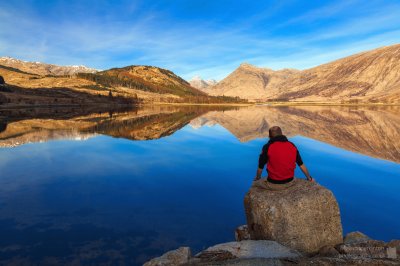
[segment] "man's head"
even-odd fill
[[[282,135],[282,131],[280,127],[278,126],[274,126],[270,128],[269,131],[269,138],[271,138]]]

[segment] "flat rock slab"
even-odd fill
[[[396,266],[400,265],[398,261],[391,261],[383,259],[356,259],[334,258],[302,258],[298,260],[274,259],[255,258],[253,259],[237,259],[225,261],[209,262],[193,262],[184,265],[191,266],[254,266],[307,266],[311,265],[324,266],[357,266],[355,265],[362,266],[366,265],[371,266]]]
[[[188,263],[190,258],[191,258],[191,251],[189,247],[180,247],[178,249],[166,252],[161,256],[153,259],[145,263],[143,266],[175,266],[184,264]]]
[[[245,258],[295,258],[300,257],[299,253],[288,248],[274,241],[262,240],[258,241],[252,240],[244,240],[239,242],[229,242],[213,246],[203,251],[196,255],[197,258],[212,258],[212,254],[229,254],[228,259],[240,258],[244,259]]]
[[[254,258],[252,259],[235,259],[223,261],[207,261],[209,262],[201,261],[193,261],[187,264],[184,265],[186,266],[262,266],[280,266],[293,265],[295,264],[282,262],[281,263],[280,259],[272,259],[258,258]]]
[[[254,186],[251,187],[244,200],[248,228],[251,239],[258,240],[271,240],[276,241],[285,246],[306,253],[315,253],[324,246],[333,246],[343,242],[341,219],[338,205],[336,199],[331,191],[317,184],[301,179],[296,179],[294,185],[284,190],[277,191],[269,190]]]

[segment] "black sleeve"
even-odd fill
[[[263,146],[262,151],[259,157],[259,161],[258,166],[259,169],[263,169],[265,165],[268,161],[268,149],[269,145],[267,144]]]
[[[296,162],[298,166],[304,165],[303,164],[303,163],[302,159],[298,150],[297,149]]]

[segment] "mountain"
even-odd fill
[[[99,83],[103,83],[103,85],[123,85],[132,88],[132,87],[147,91],[164,94],[168,93],[180,96],[206,96],[205,93],[192,87],[189,83],[169,70],[164,69],[152,66],[136,66],[134,65],[121,68],[115,68],[108,70],[99,72],[88,76],[93,76],[97,79]],[[82,73],[81,77],[87,76]]]
[[[141,100],[120,92],[114,91],[110,93],[111,89],[99,85],[95,82],[79,78],[75,76],[40,76],[36,74],[30,74],[15,68],[0,65],[0,76],[4,78],[6,84],[0,86],[0,108],[57,106],[81,106],[94,105],[108,105],[131,104],[140,102]]]
[[[302,71],[289,69],[275,71],[267,68],[260,68],[247,64],[243,64],[227,77],[212,88],[210,95],[217,95],[236,96],[247,99],[263,101],[273,100],[290,101],[312,101],[335,102],[387,102],[398,103],[400,99],[400,57],[400,44],[396,44],[361,53]]]
[[[84,66],[61,66],[50,64],[38,62],[30,62],[24,61],[9,57],[0,57],[0,65],[17,69],[21,70],[21,71],[42,76],[51,75],[55,76],[59,76],[72,75],[78,73],[94,73],[98,71],[98,70]]]
[[[0,77],[4,78],[6,85],[0,88],[0,105],[6,107],[40,105],[55,105],[98,104],[129,104],[142,102],[153,103],[163,103],[167,102],[182,103],[213,103],[244,102],[239,99],[224,97],[212,97],[197,89],[171,71],[153,66],[130,66],[91,73],[78,72],[72,75],[57,76],[53,75],[41,75],[33,73],[35,69],[21,67],[24,65],[11,64],[12,60],[8,58],[7,65],[0,64]],[[23,62],[18,59],[14,62]],[[35,73],[44,73],[39,71]]]
[[[18,72],[19,74],[34,75],[28,77],[24,84],[17,84],[29,87],[33,82],[29,82],[34,79],[43,79],[45,76],[57,78],[57,76],[66,76],[77,75],[77,78],[82,80],[89,80],[105,87],[126,87],[159,94],[171,94],[181,96],[193,95],[198,96],[207,96],[204,93],[192,87],[189,83],[173,73],[172,71],[152,66],[130,66],[100,71],[82,66],[60,66],[37,62],[28,62],[8,57],[0,57],[0,68],[11,71]],[[6,79],[8,84],[13,84],[13,78],[9,78],[10,75],[5,74]],[[48,82],[39,82],[47,87],[53,85]],[[58,87],[57,81],[62,79],[53,79],[54,83],[54,87]],[[86,81],[81,85],[88,85]]]
[[[204,80],[199,76],[194,76],[189,82],[191,86],[200,90],[207,92],[211,86],[213,86],[217,84],[217,81],[213,79],[208,80]]]
[[[292,69],[287,69],[276,71],[266,68],[259,68],[244,62],[232,73],[227,77],[218,83],[209,91],[210,95],[221,95],[245,98],[245,99],[258,100],[264,100],[270,98],[270,89],[279,86],[293,75],[300,71]]]

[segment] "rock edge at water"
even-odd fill
[[[284,190],[274,191],[262,189],[253,185],[245,197],[245,206],[248,225],[239,226],[235,231],[236,242],[227,242],[210,247],[191,257],[190,248],[184,247],[166,253],[160,257],[147,262],[144,266],[194,265],[294,265],[400,265],[400,240],[393,240],[387,243],[372,239],[360,232],[352,232],[343,237],[339,209],[335,198],[331,191],[317,184],[298,179],[294,185]]]
[[[197,266],[210,265],[230,265],[245,266],[268,265],[400,265],[400,240],[393,240],[387,243],[371,239],[365,235],[359,232],[353,232],[346,235],[344,239],[344,243],[334,246],[326,246],[320,249],[318,253],[312,256],[303,256],[298,252],[289,248],[285,247],[274,241],[260,240],[245,240],[237,242],[229,242],[216,245],[208,248],[193,256],[187,255],[191,253],[190,248],[182,247],[176,250],[170,251],[158,258],[153,259],[145,264],[145,266],[166,266],[189,265]]]

